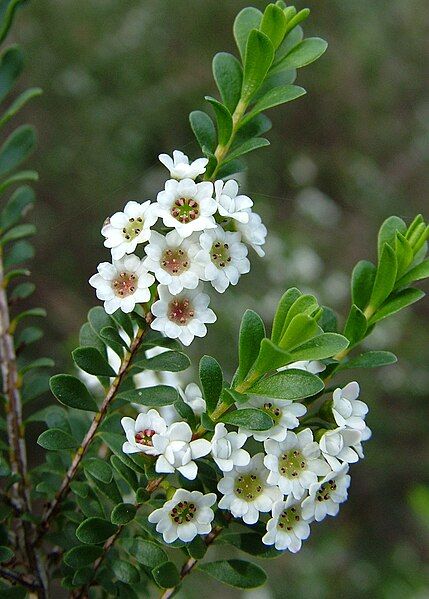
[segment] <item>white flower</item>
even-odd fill
[[[313,518],[319,522],[324,519],[326,515],[336,516],[339,510],[339,504],[343,503],[348,498],[348,488],[350,484],[350,476],[347,474],[348,470],[348,465],[344,465],[339,471],[333,472],[329,472],[324,479],[311,485],[309,492],[309,496],[305,498],[302,504],[302,514],[305,519],[309,520]]]
[[[277,441],[282,441],[286,438],[287,430],[295,428],[300,424],[298,418],[304,415],[307,411],[304,405],[290,400],[270,399],[262,397],[252,397],[246,405],[240,404],[237,407],[241,409],[249,406],[258,408],[264,411],[273,419],[274,423],[273,427],[264,431],[249,431],[240,427],[239,432],[243,432],[248,436],[252,436],[257,441],[264,441],[268,439],[273,439]]]
[[[109,218],[103,226],[101,232],[106,239],[103,246],[111,249],[113,259],[118,260],[126,254],[130,254],[134,252],[138,244],[148,241],[151,235],[151,231],[150,227],[154,225],[158,218],[154,210],[154,206],[149,200],[141,204],[134,201],[129,201],[122,212],[118,212]]]
[[[143,303],[150,300],[150,287],[155,281],[153,275],[148,273],[141,260],[135,255],[130,255],[118,260],[113,260],[113,263],[103,262],[97,267],[98,273],[92,276],[89,280],[90,285],[96,289],[96,297],[104,302],[104,309],[110,315],[120,308],[123,312],[128,313],[133,311],[137,303]]]
[[[310,531],[309,521],[303,518],[301,506],[292,496],[289,496],[286,501],[279,501],[275,503],[272,509],[272,518],[268,520],[266,528],[267,532],[262,538],[262,542],[267,545],[274,545],[277,550],[283,551],[287,549],[292,553],[296,553],[301,549],[302,541],[309,537]]]
[[[320,448],[325,459],[329,464],[332,470],[339,470],[343,463],[353,463],[358,462],[359,458],[363,458],[362,445],[361,447],[362,434],[360,431],[344,427],[340,427],[334,430],[330,430],[323,434],[319,442]]]
[[[260,257],[264,257],[265,253],[261,246],[265,245],[265,239],[267,234],[267,230],[265,226],[262,222],[261,218],[258,214],[253,212],[249,209],[245,210],[249,215],[249,219],[248,223],[241,223],[239,221],[236,225],[237,230],[241,233],[244,241],[253,247],[253,248]]]
[[[288,430],[285,440],[280,443],[271,439],[265,441],[264,446],[267,454],[264,459],[264,464],[270,471],[267,481],[274,485],[278,485],[284,495],[291,495],[298,500],[302,498],[305,492],[313,483],[317,483],[319,476],[323,476],[331,470],[328,464],[322,459],[319,446],[313,439],[312,431],[307,428],[297,434]]]
[[[196,477],[198,469],[194,460],[210,453],[211,445],[207,439],[199,439],[192,441],[192,431],[189,425],[184,422],[176,422],[169,426],[165,434],[158,434],[153,436],[153,444],[159,455],[155,468],[157,473],[171,473],[177,470],[186,478],[193,481]]]
[[[151,324],[152,328],[163,333],[170,338],[177,338],[186,346],[190,345],[195,336],[200,337],[204,337],[207,333],[206,324],[216,322],[216,314],[208,307],[210,299],[208,295],[201,292],[200,286],[194,290],[184,290],[179,294],[174,296],[169,293],[167,287],[159,285],[158,288],[159,299],[152,305],[151,312],[156,317]]]
[[[312,374],[318,374],[324,371],[326,367],[322,362],[314,360],[312,361],[305,360],[301,361],[298,361],[287,365],[278,369],[278,371],[283,371],[291,369],[295,369],[304,370]]]
[[[168,233],[165,237],[157,232],[153,232],[149,243],[144,250],[147,256],[143,263],[147,269],[155,274],[156,279],[162,284],[168,286],[170,293],[174,295],[181,292],[184,288],[189,289],[195,289],[199,282],[202,272],[202,268],[195,259],[196,254],[200,251],[200,245],[190,239],[184,239],[174,230]]]
[[[224,477],[218,482],[218,490],[224,495],[218,504],[219,508],[230,510],[233,516],[237,518],[242,518],[246,524],[254,524],[258,521],[259,515],[259,511],[265,513],[270,511],[274,503],[282,498],[280,488],[267,484],[267,477],[269,472],[265,467],[263,463],[263,454],[259,453],[252,457],[247,466],[235,466],[231,472],[226,473]]]
[[[250,461],[250,456],[248,452],[242,448],[248,438],[244,433],[228,432],[223,423],[217,423],[215,429],[214,434],[211,441],[212,445],[211,454],[218,467],[224,472],[230,472],[234,466],[247,466]]]
[[[360,390],[357,382],[351,382],[343,388],[337,388],[333,394],[333,400],[332,411],[335,421],[338,426],[342,427],[346,426],[358,430],[362,431],[367,427],[364,420],[368,410],[368,406],[363,402],[357,399]]]
[[[185,238],[190,236],[193,232],[213,228],[217,226],[213,216],[217,208],[216,201],[212,198],[213,190],[213,184],[209,182],[196,183],[191,179],[187,178],[180,181],[171,179],[166,182],[164,190],[158,193],[157,200],[157,213],[163,220],[164,226],[176,229],[181,237]]]
[[[189,383],[184,390],[180,387],[178,387],[179,393],[185,403],[190,406],[194,413],[199,417],[206,409],[206,403],[203,398],[202,393],[200,389],[197,384],[193,383]]]
[[[122,451],[127,454],[134,453],[144,453],[150,455],[160,455],[153,445],[153,438],[155,434],[165,434],[167,429],[167,425],[165,421],[155,409],[151,409],[146,413],[140,413],[135,420],[129,417],[122,417],[121,424],[128,440],[123,444]]]
[[[236,181],[231,179],[225,182],[221,180],[216,181],[214,185],[215,191],[215,198],[218,205],[218,211],[221,216],[228,217],[246,224],[249,222],[249,210],[253,205],[253,201],[247,196],[238,194],[239,187]]]
[[[162,533],[165,543],[171,543],[178,539],[188,544],[195,536],[208,534],[211,530],[211,523],[214,517],[214,513],[211,507],[216,502],[216,493],[203,494],[198,491],[190,491],[183,489],[177,489],[173,497],[160,508],[152,512],[148,517],[148,522],[155,523],[157,532]]]
[[[172,178],[178,180],[187,178],[194,179],[205,172],[208,159],[206,158],[201,158],[197,159],[190,164],[189,163],[189,158],[182,152],[174,149],[173,154],[173,158],[166,154],[160,154],[159,157],[160,162],[168,169]]]
[[[223,293],[230,284],[235,285],[237,284],[241,274],[249,273],[250,267],[250,263],[247,257],[248,250],[242,242],[240,233],[226,232],[219,226],[215,229],[202,233],[199,240],[202,250],[197,254],[196,259],[203,267],[203,279],[209,281],[218,292]]]

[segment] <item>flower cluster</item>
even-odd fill
[[[267,231],[259,216],[252,211],[253,202],[249,197],[240,194],[236,180],[195,182],[206,170],[207,158],[200,158],[190,163],[188,157],[179,151],[174,151],[172,157],[162,153],[159,158],[169,171],[171,177],[159,193],[155,202],[128,202],[122,212],[118,212],[106,220],[101,231],[105,238],[104,245],[111,250],[112,263],[104,262],[98,266],[98,272],[90,278],[90,283],[96,290],[97,297],[103,301],[106,312],[110,314],[119,309],[127,313],[132,312],[138,304],[148,302],[151,298],[150,286],[157,282],[157,298],[151,308],[153,316],[152,328],[187,345],[196,337],[204,337],[207,332],[206,325],[215,321],[217,317],[209,307],[210,298],[203,290],[204,282],[208,282],[220,293],[238,283],[240,276],[249,272],[248,244],[262,257]],[[155,231],[154,227],[161,220],[164,232]],[[135,253],[138,247],[144,251],[140,258]]]
[[[193,434],[189,425],[182,421],[178,413],[166,415],[152,409],[138,415],[137,419],[123,418],[122,423],[127,439],[122,447],[125,453],[140,452],[152,457],[156,472],[167,475],[178,471],[185,479],[193,480],[198,477],[199,458],[212,459],[220,474],[217,485],[218,497],[213,493],[205,494],[180,488],[163,506],[150,514],[149,521],[156,524],[156,529],[168,544],[178,538],[187,543],[199,534],[208,534],[214,515],[214,503],[221,510],[228,510],[233,518],[240,519],[248,526],[264,521],[267,530],[261,540],[267,545],[272,545],[278,550],[299,551],[303,541],[309,537],[311,523],[337,514],[341,503],[347,499],[350,480],[349,465],[363,457],[362,442],[369,438],[371,433],[365,422],[368,406],[358,399],[360,386],[354,381],[342,388],[337,388],[327,403],[332,424],[330,429],[312,429],[299,420],[306,414],[306,407],[301,403],[277,399],[257,398],[250,403],[272,416],[274,425],[267,431],[231,430],[223,423],[217,423],[212,433]],[[184,389],[178,388],[183,401],[189,405],[197,417],[205,411],[206,405],[198,385],[191,383]],[[319,363],[300,362],[291,365],[295,368],[322,371],[323,365]],[[260,443],[261,449],[255,452],[255,441]]]

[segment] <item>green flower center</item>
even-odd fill
[[[295,449],[290,451],[283,454],[279,460],[279,472],[284,476],[288,478],[294,478],[298,477],[300,472],[306,468],[306,462],[301,452]]]
[[[262,405],[262,410],[266,412],[273,420],[276,425],[280,421],[282,414],[282,413],[281,409],[272,403],[270,402],[265,402],[263,406]]]
[[[185,325],[190,320],[194,317],[195,312],[193,307],[189,299],[175,299],[169,303],[168,308],[168,318],[173,322],[180,325]]]
[[[166,270],[170,275],[176,276],[180,275],[189,269],[190,263],[187,252],[181,249],[168,249],[163,252],[161,259],[161,264],[164,270]]]
[[[337,487],[335,480],[329,480],[328,482],[324,483],[316,493],[316,500],[319,502],[326,501],[330,499],[330,493],[331,491],[335,491]]]
[[[210,253],[211,255],[211,259],[215,266],[219,268],[224,268],[227,264],[231,262],[231,259],[229,249],[229,245],[226,243],[221,243],[220,241],[216,241],[212,246]]]
[[[297,507],[291,507],[283,512],[279,518],[278,524],[278,528],[284,530],[291,531],[297,522],[299,522],[301,518],[301,510]]]
[[[197,509],[194,503],[190,503],[186,501],[180,501],[170,512],[170,516],[173,521],[177,524],[181,524],[192,521],[195,515]]]
[[[135,292],[136,288],[136,282],[137,278],[136,275],[124,272],[121,272],[117,278],[113,282],[113,288],[115,295],[122,298],[131,295]]]
[[[142,230],[143,226],[143,220],[142,216],[137,218],[129,218],[128,224],[123,229],[124,236],[127,241],[132,240],[140,234]]]
[[[174,203],[171,209],[171,215],[182,224],[186,224],[195,219],[200,215],[200,210],[198,202],[196,200],[188,198],[178,198]]]
[[[236,485],[234,491],[236,496],[246,501],[252,501],[262,494],[263,490],[263,486],[261,481],[256,475],[252,474],[247,474],[241,476],[236,479]]]

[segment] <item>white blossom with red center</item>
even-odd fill
[[[210,182],[195,183],[192,179],[187,178],[180,181],[171,179],[166,182],[164,190],[158,193],[156,208],[158,216],[162,218],[164,225],[167,227],[176,229],[180,236],[184,238],[188,237],[194,232],[214,228],[217,226],[213,216],[218,206],[213,198],[213,184]]]
[[[211,282],[213,286],[219,293],[223,293],[229,285],[236,285],[241,275],[250,272],[250,263],[247,257],[248,252],[247,248],[241,241],[241,233],[224,231],[222,227],[218,226],[217,228],[201,234],[200,239],[201,251],[196,255],[196,260],[201,263],[203,270],[203,279]]]
[[[119,309],[126,313],[132,312],[138,303],[144,303],[150,300],[150,287],[155,281],[154,276],[148,272],[144,265],[142,260],[135,255],[128,255],[120,260],[115,260],[111,263],[106,262],[102,263],[97,267],[98,273],[94,275],[89,279],[89,283],[96,289],[96,297],[104,302],[104,309],[110,315]]]
[[[151,325],[153,329],[164,333],[167,337],[180,340],[184,345],[189,346],[195,337],[204,337],[207,332],[206,324],[212,323],[216,321],[216,314],[208,307],[210,300],[209,296],[201,291],[201,287],[191,290],[185,290],[177,295],[173,295],[169,292],[167,287],[160,285],[158,289],[159,300],[153,303],[151,310],[155,317]]]
[[[155,409],[151,409],[146,413],[140,413],[135,420],[129,417],[122,417],[121,424],[124,430],[127,439],[124,443],[122,448],[123,452],[128,454],[137,453],[143,453],[154,456],[159,454],[153,444],[153,438],[155,434],[165,434],[167,429],[167,425],[165,421]]]
[[[190,163],[187,155],[178,150],[174,150],[172,157],[167,154],[160,154],[159,157],[160,162],[168,169],[172,178],[179,180],[187,178],[194,179],[198,176],[204,174],[208,160],[207,158],[199,158]]]
[[[151,235],[151,227],[154,225],[158,218],[154,209],[155,204],[148,201],[141,203],[131,201],[126,204],[123,212],[117,212],[107,220],[103,226],[101,231],[105,239],[104,245],[111,250],[113,260],[119,260],[126,254],[132,254],[136,249],[137,245],[148,241]]]
[[[144,264],[148,270],[154,273],[157,280],[162,284],[167,286],[170,292],[174,295],[178,294],[184,289],[196,289],[201,278],[202,268],[195,258],[200,249],[197,238],[193,236],[184,240],[175,229],[164,236],[155,231],[152,232],[150,243],[146,246],[145,251],[147,256],[144,260]]]
[[[253,202],[248,196],[242,195],[238,195],[239,187],[237,182],[231,179],[225,182],[221,180],[216,181],[214,185],[215,191],[215,197],[218,207],[218,211],[220,215],[225,217],[230,218],[242,223],[248,223],[250,214],[249,209],[253,206]]]

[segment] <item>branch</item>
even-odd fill
[[[0,577],[5,579],[14,584],[18,584],[30,590],[31,591],[36,592],[40,590],[40,587],[33,577],[24,574],[18,573],[2,566],[0,566]]]
[[[27,456],[22,417],[22,403],[19,389],[20,385],[14,345],[14,338],[10,331],[10,319],[4,272],[2,251],[0,249],[0,350],[3,393],[6,398],[7,431],[11,471],[20,479],[11,486],[11,501],[16,511],[27,514],[31,513],[30,491],[27,482]],[[35,527],[30,521],[17,518],[16,523],[19,543],[21,550],[27,557],[31,571],[35,573],[38,581],[38,597],[43,598],[47,597],[47,582],[44,567],[34,546]]]
[[[70,484],[74,478],[77,472],[81,462],[94,438],[105,416],[110,405],[116,394],[123,379],[127,372],[133,357],[135,353],[138,349],[148,329],[139,328],[130,348],[130,351],[126,353],[122,361],[120,369],[109,389],[99,411],[95,416],[89,429],[76,453],[68,470],[53,501],[49,504],[42,517],[36,543],[40,543],[45,533],[49,530],[50,522],[59,509],[61,502],[67,495],[70,489]],[[149,326],[153,317],[150,311],[146,316],[146,321]]]

